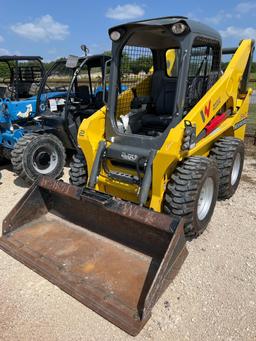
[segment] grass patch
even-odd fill
[[[249,108],[249,112],[256,115],[256,104],[250,104]]]
[[[256,90],[256,82],[250,82],[249,81],[248,86],[254,90]]]
[[[251,73],[250,75],[250,79],[255,80],[256,80],[256,73]]]
[[[248,120],[246,132],[251,135],[251,134],[255,134],[256,130],[256,104],[251,104],[249,108]]]

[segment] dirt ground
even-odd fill
[[[176,279],[168,288],[153,310],[151,318],[136,340],[234,340],[256,340],[256,184],[256,148],[250,140],[247,144],[247,157],[240,187],[232,199],[224,202],[218,202],[211,222],[204,234],[197,239],[188,243],[189,255]],[[47,281],[4,253],[0,250],[0,340],[62,340],[132,340],[132,338],[105,320]],[[14,176],[10,169],[3,169],[0,190],[0,217],[1,221],[26,190],[25,184]]]

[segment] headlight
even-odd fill
[[[120,39],[121,35],[122,34],[118,31],[113,31],[112,33],[111,31],[110,37],[112,41],[118,41]]]
[[[177,23],[173,25],[172,26],[172,31],[173,33],[178,35],[184,33],[186,31],[187,27],[184,23],[178,22],[180,23]]]

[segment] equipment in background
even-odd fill
[[[45,70],[42,61],[42,57],[38,56],[14,56],[6,55],[4,56],[0,56],[0,97],[3,103],[5,99],[15,102],[15,106],[19,108],[19,102],[37,94],[38,87],[45,72]]]
[[[57,179],[62,176],[65,163],[67,150],[75,151],[77,146],[76,138],[79,125],[83,119],[88,117],[97,110],[104,105],[102,99],[104,91],[97,91],[93,86],[93,81],[99,86],[103,84],[105,62],[111,58],[104,55],[97,55],[78,58],[74,56],[56,61],[46,73],[38,86],[35,96],[17,101],[11,100],[15,97],[3,99],[0,114],[0,151],[3,163],[7,158],[11,160],[15,173],[29,183],[33,182],[39,175],[47,175]],[[94,76],[97,71],[97,80],[92,80]],[[25,72],[19,71],[22,76]],[[22,65],[19,70],[24,70]],[[12,93],[16,95],[18,91]]]

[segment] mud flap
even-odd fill
[[[46,178],[41,178],[38,183],[33,185],[5,219],[3,223],[3,235],[0,240],[0,248],[35,271],[84,304],[131,335],[137,335],[150,317],[152,308],[167,286],[177,273],[187,255],[183,230],[183,222],[174,220],[169,216],[157,213],[130,203],[119,200],[91,190],[84,191],[80,188]]]

